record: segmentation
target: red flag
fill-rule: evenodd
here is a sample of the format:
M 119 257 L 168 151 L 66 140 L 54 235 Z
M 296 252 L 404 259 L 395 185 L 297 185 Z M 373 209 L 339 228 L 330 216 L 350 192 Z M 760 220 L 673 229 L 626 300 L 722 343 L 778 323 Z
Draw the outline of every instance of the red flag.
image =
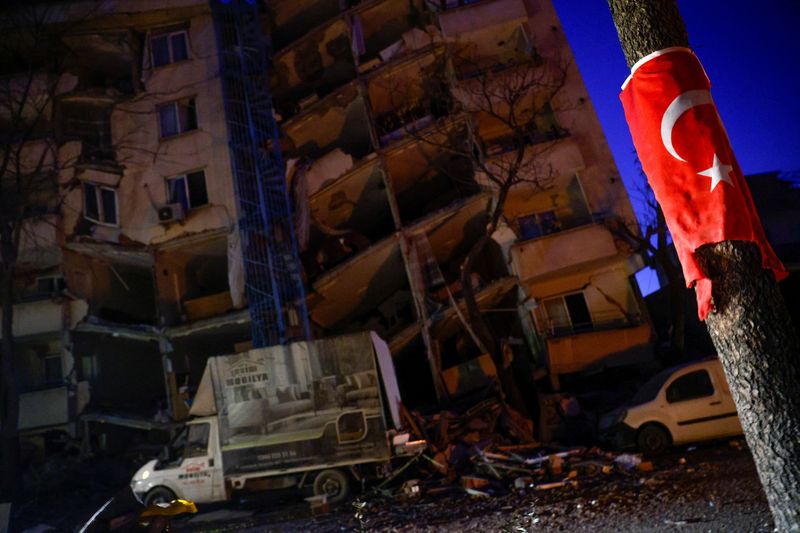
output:
M 633 66 L 632 73 L 623 86 L 620 96 L 640 162 L 666 218 L 688 287 L 695 285 L 700 320 L 705 320 L 711 309 L 711 283 L 697 263 L 694 253 L 700 245 L 729 240 L 755 241 L 761 251 L 764 268 L 772 269 L 778 281 L 788 275 L 767 241 L 747 185 L 733 153 L 728 137 L 709 92 L 710 83 L 699 61 L 690 49 L 676 47 L 659 51 L 643 58 Z

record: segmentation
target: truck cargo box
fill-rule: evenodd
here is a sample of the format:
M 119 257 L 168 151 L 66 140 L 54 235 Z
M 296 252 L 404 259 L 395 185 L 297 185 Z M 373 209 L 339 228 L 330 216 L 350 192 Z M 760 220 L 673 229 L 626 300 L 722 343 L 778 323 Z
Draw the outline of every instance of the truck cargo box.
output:
M 372 332 L 250 350 L 239 354 L 213 357 L 209 359 L 190 413 L 197 416 L 218 415 L 220 438 L 225 476 L 235 476 L 264 471 L 296 471 L 315 465 L 322 467 L 388 460 L 391 454 L 386 430 L 399 427 L 399 392 L 389 350 L 385 342 Z

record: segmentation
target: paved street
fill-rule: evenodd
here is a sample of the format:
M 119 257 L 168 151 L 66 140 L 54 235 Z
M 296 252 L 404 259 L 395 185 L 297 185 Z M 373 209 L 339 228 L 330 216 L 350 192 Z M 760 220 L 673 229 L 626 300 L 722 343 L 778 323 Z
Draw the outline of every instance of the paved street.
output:
M 512 492 L 498 497 L 472 497 L 456 488 L 448 494 L 408 501 L 393 499 L 366 499 L 359 518 L 354 505 L 346 504 L 335 512 L 312 518 L 305 503 L 297 498 L 271 504 L 282 509 L 266 511 L 253 504 L 244 504 L 234 509 L 203 511 L 190 521 L 183 520 L 173 525 L 180 531 L 294 531 L 324 532 L 345 531 L 472 531 L 495 532 L 552 531 L 588 532 L 612 531 L 701 532 L 771 532 L 771 517 L 748 450 L 725 441 L 692 448 L 683 447 L 655 460 L 655 470 L 645 473 L 601 475 L 581 481 L 578 486 L 521 493 Z

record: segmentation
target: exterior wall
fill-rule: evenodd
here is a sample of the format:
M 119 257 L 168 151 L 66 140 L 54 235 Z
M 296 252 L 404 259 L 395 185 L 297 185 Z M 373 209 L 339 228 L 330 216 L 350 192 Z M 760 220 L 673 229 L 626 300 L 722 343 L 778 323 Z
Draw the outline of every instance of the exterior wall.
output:
M 613 237 L 608 229 L 601 225 L 587 225 L 545 236 L 518 244 L 512 250 L 512 260 L 515 272 L 524 280 L 531 280 L 549 275 L 556 275 L 563 270 L 578 266 L 586 262 L 603 259 L 615 256 L 619 253 L 615 244 Z
M 575 372 L 589 369 L 593 367 L 617 366 L 639 362 L 648 358 L 652 332 L 650 327 L 647 323 L 630 328 L 591 332 L 568 337 L 547 339 L 549 369 L 552 375 Z
M 585 168 L 580 174 L 580 179 L 592 213 L 614 213 L 632 224 L 636 221 L 628 195 L 621 180 L 612 155 L 567 41 L 554 7 L 548 0 L 524 0 L 529 16 L 528 21 L 532 35 L 536 36 L 536 46 L 542 55 L 568 61 L 568 75 L 567 84 L 559 94 L 554 106 L 559 123 L 569 130 L 571 140 L 578 144 L 585 163 Z
M 222 99 L 218 73 L 216 46 L 213 24 L 209 13 L 182 20 L 188 23 L 190 59 L 156 68 L 150 66 L 150 46 L 146 44 L 144 50 L 142 77 L 144 92 L 116 105 L 111 117 L 112 139 L 118 162 L 125 169 L 120 177 L 103 177 L 91 172 L 76 172 L 79 179 L 101 183 L 109 179 L 116 180 L 119 209 L 119 227 L 94 226 L 90 233 L 93 238 L 111 242 L 131 241 L 147 244 L 156 244 L 184 235 L 222 228 L 233 228 L 235 224 L 235 207 Z M 209 204 L 190 211 L 182 222 L 163 225 L 158 222 L 157 207 L 168 202 L 166 178 L 202 168 L 205 172 Z M 160 139 L 158 105 L 188 97 L 195 97 L 198 128 L 167 139 Z M 76 187 L 67 198 L 65 227 L 74 228 L 83 209 L 82 190 Z M 152 29 L 177 20 L 154 22 Z

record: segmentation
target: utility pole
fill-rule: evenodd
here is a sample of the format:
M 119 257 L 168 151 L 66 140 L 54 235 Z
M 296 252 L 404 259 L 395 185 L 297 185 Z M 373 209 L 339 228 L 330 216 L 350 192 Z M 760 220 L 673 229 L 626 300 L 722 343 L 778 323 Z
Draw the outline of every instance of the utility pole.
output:
M 705 319 L 708 329 L 724 368 L 737 410 L 777 527 L 778 531 L 800 531 L 800 345 L 772 272 L 763 268 L 761 251 L 755 243 L 735 239 L 702 245 L 694 251 L 694 257 L 712 285 L 714 311 Z M 651 53 L 673 47 L 688 47 L 688 36 L 675 0 L 607 0 L 629 67 Z M 678 222 L 667 215 L 667 224 L 671 227 Z

